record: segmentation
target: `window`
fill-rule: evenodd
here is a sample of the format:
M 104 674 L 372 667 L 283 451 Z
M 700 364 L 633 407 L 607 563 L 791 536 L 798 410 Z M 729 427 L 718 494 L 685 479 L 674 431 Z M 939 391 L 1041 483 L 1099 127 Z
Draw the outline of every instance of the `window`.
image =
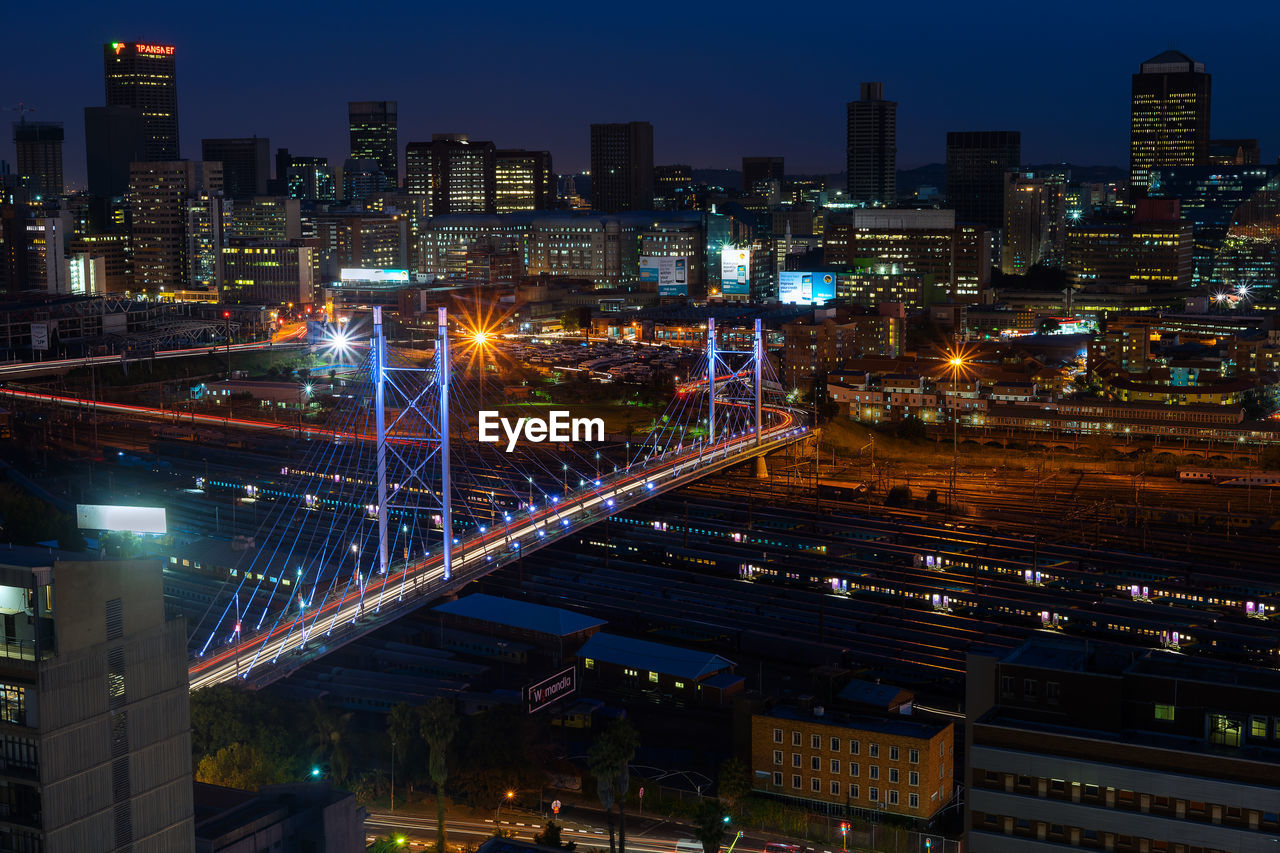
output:
M 638 671 L 634 669 L 624 668 L 624 675 L 631 677 L 638 677 Z
M 1210 743 L 1217 745 L 1236 747 L 1240 746 L 1243 726 L 1241 720 L 1232 716 L 1220 714 L 1210 714 L 1209 739 Z
M 829 791 L 832 796 L 839 796 L 840 792 L 840 783 L 834 780 L 830 782 Z
M 857 799 L 860 794 L 859 784 L 851 783 L 848 788 L 848 795 L 850 799 Z
M 801 733 L 798 731 L 792 731 L 792 746 L 801 746 L 802 742 L 801 737 Z
M 813 755 L 815 756 L 811 756 L 811 770 L 818 772 L 821 770 L 821 760 L 819 756 Z
M 909 781 L 909 785 L 914 786 L 919 786 L 919 773 L 916 771 L 910 771 L 908 777 Z
M 830 750 L 833 752 L 839 752 L 841 747 L 841 742 L 840 738 L 836 737 L 830 737 Z
M 783 734 L 781 729 L 774 728 L 773 733 L 773 742 L 779 744 L 783 743 Z
M 783 774 L 776 770 L 773 774 L 773 784 L 778 787 L 782 787 L 783 783 Z
M 811 748 L 817 750 L 821 750 L 821 736 L 817 734 L 811 734 Z
M 833 774 L 838 774 L 841 772 L 840 761 L 839 759 L 834 759 L 834 758 L 830 760 L 830 772 Z
M 891 746 L 889 750 L 889 757 L 891 761 L 898 761 L 900 756 L 899 747 L 895 746 Z
M 649 682 L 653 683 L 657 683 L 659 680 L 659 674 L 655 671 L 648 671 L 648 678 Z
M 1257 738 L 1266 739 L 1268 732 L 1268 718 L 1263 716 L 1252 716 L 1250 719 L 1250 737 Z
M 848 766 L 849 768 L 849 775 L 853 777 L 858 777 L 860 774 L 860 764 L 855 762 L 850 762 Z
M 897 805 L 899 802 L 899 792 L 896 790 L 891 790 L 887 792 L 888 794 L 889 805 Z
M 26 726 L 25 693 L 27 689 L 23 686 L 4 683 L 0 683 L 0 721 Z
M 1014 692 L 1014 680 L 1012 676 L 1001 676 L 1001 693 L 1006 696 L 1012 696 Z
M 899 772 L 897 768 L 889 768 L 889 782 L 895 784 L 899 782 Z
M 685 687 L 685 683 L 682 681 L 674 681 L 674 687 L 678 689 L 682 689 Z
M 1037 693 L 1037 682 L 1033 679 L 1023 679 L 1023 694 L 1025 699 L 1032 699 L 1036 697 Z
M 812 792 L 816 793 L 820 793 L 821 787 L 821 780 L 817 777 L 813 777 L 811 780 L 811 788 Z
M 794 768 L 801 768 L 801 755 L 798 753 L 791 753 L 791 766 Z
M 801 776 L 793 774 L 791 778 L 792 778 L 792 787 L 795 789 L 799 789 L 802 787 L 801 780 Z
M 875 743 L 871 743 L 869 746 L 869 756 L 872 758 L 879 758 L 879 745 Z
M 873 780 L 879 779 L 879 769 L 880 769 L 878 765 L 869 765 L 869 778 Z
M 879 790 L 875 787 L 869 788 L 868 797 L 870 801 L 877 802 L 879 799 Z
M 908 759 L 909 763 L 914 764 L 918 764 L 920 760 L 920 753 L 918 749 L 909 749 Z
M 1060 682 L 1047 681 L 1045 685 L 1045 699 L 1048 704 L 1058 704 L 1060 692 Z
M 1162 704 L 1156 704 L 1154 708 L 1154 716 L 1156 720 L 1171 721 L 1175 720 L 1175 706 Z
M 773 750 L 773 763 L 780 766 L 784 763 L 783 758 L 783 752 L 780 750 Z
M 860 755 L 860 742 L 857 740 L 849 740 L 849 751 L 851 755 Z
M 910 808 L 915 809 L 919 808 L 919 798 L 918 794 L 914 793 L 910 793 L 908 797 L 908 803 Z

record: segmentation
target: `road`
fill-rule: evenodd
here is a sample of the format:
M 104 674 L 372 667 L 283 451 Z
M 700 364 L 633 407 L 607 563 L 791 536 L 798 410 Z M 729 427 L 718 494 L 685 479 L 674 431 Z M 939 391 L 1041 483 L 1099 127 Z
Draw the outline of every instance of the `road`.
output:
M 218 346 L 210 345 L 188 348 L 158 351 L 153 355 L 137 356 L 129 360 L 182 358 L 203 355 L 232 353 L 305 347 L 295 329 L 287 329 L 273 337 L 271 341 L 251 342 Z M 121 364 L 124 357 L 119 354 L 77 358 L 61 359 L 0 365 L 0 380 L 9 380 L 65 372 L 76 368 L 97 365 Z
M 322 654 L 505 564 L 629 507 L 723 469 L 792 444 L 807 434 L 808 428 L 800 425 L 798 414 L 787 409 L 770 408 L 773 422 L 758 439 L 750 432 L 724 438 L 710 445 L 700 442 L 675 449 L 588 484 L 568 500 L 533 509 L 501 525 L 464 539 L 454 547 L 451 572 L 447 578 L 442 553 L 398 567 L 310 610 L 286 604 L 293 617 L 277 621 L 271 629 L 248 637 L 237 637 L 217 651 L 193 660 L 189 668 L 191 690 L 243 677 L 258 669 L 250 684 L 262 686 Z M 280 667 L 280 656 L 297 651 Z

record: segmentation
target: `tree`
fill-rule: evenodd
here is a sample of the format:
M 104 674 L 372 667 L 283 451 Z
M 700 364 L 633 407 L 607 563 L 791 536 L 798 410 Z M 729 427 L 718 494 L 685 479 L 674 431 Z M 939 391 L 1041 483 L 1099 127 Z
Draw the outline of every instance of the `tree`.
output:
M 545 825 L 542 831 L 534 836 L 534 842 L 540 845 L 559 848 L 571 851 L 576 850 L 576 842 L 563 843 L 561 835 L 561 827 L 553 821 L 549 821 Z
M 351 713 L 344 713 L 318 701 L 312 704 L 312 732 L 310 741 L 313 745 L 312 762 L 328 761 L 330 776 L 338 785 L 344 783 L 351 768 L 351 753 L 347 735 Z
M 694 818 L 694 836 L 702 845 L 705 853 L 717 853 L 726 834 L 725 809 L 718 801 L 704 800 L 699 806 Z
M 386 730 L 392 749 L 392 759 L 391 770 L 393 782 L 397 771 L 397 764 L 404 766 L 406 756 L 414 752 L 414 748 L 420 739 L 419 722 L 412 707 L 407 702 L 401 702 L 392 707 L 388 716 Z M 394 810 L 394 801 L 391 806 Z
M 629 788 L 630 777 L 629 766 L 634 757 L 639 742 L 637 730 L 625 719 L 619 719 L 607 728 L 597 739 L 588 752 L 588 766 L 597 779 L 597 791 L 607 815 L 613 803 L 617 803 L 619 820 L 617 840 L 617 853 L 625 853 L 625 798 Z M 610 816 L 611 851 L 614 850 L 612 820 Z
M 196 781 L 246 790 L 255 790 L 264 785 L 278 784 L 293 781 L 287 767 L 273 761 L 257 747 L 242 743 L 233 743 L 200 760 L 195 775 Z
M 451 697 L 438 696 L 420 709 L 420 734 L 429 746 L 429 773 L 436 788 L 437 810 L 437 853 L 447 853 L 447 836 L 445 826 L 444 801 L 444 785 L 448 777 L 446 758 L 449 746 L 457 732 L 459 724 L 454 701 Z
M 737 812 L 740 805 L 752 789 L 750 771 L 740 759 L 733 757 L 722 763 L 719 769 L 718 789 L 719 797 L 729 812 Z

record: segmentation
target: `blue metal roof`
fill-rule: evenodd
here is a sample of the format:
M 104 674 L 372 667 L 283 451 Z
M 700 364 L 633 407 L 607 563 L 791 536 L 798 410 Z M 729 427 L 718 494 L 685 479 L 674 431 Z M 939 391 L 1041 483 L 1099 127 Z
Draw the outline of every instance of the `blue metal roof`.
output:
M 436 611 L 548 635 L 563 637 L 604 625 L 605 621 L 568 610 L 504 598 L 481 593 L 477 593 L 434 607 Z
M 639 669 L 643 669 L 695 681 L 720 672 L 734 666 L 732 662 L 717 655 L 658 643 L 599 632 L 593 635 L 579 650 L 578 657 L 587 658 Z

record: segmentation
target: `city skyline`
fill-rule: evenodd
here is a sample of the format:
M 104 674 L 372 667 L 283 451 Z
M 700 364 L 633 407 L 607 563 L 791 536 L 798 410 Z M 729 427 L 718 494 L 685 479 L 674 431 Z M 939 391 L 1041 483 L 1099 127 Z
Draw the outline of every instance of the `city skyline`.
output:
M 403 16 L 403 32 L 422 35 L 428 63 L 421 47 L 377 49 L 376 34 L 357 21 L 344 28 L 347 43 L 368 51 L 369 60 L 325 61 L 318 45 L 345 55 L 351 48 L 325 41 L 340 10 L 323 6 L 306 19 L 253 9 L 260 30 L 287 29 L 293 36 L 268 49 L 255 48 L 235 23 L 248 6 L 233 6 L 213 22 L 84 8 L 76 37 L 60 41 L 60 63 L 49 65 L 44 45 L 20 41 L 6 54 L 4 77 L 11 81 L 5 107 L 27 104 L 29 119 L 65 123 L 65 180 L 74 189 L 85 182 L 83 108 L 102 104 L 101 45 L 121 37 L 176 45 L 183 155 L 194 160 L 202 138 L 266 136 L 274 148 L 326 156 L 337 166 L 347 154 L 347 100 L 394 100 L 400 103 L 400 145 L 429 140 L 434 133 L 466 133 L 504 147 L 551 151 L 557 168 L 566 174 L 589 168 L 589 124 L 636 120 L 654 123 L 655 163 L 688 163 L 697 168 L 735 168 L 743 156 L 785 155 L 791 174 L 840 172 L 844 162 L 845 103 L 857 98 L 859 80 L 883 80 L 899 107 L 899 169 L 944 161 L 946 131 L 1009 128 L 1023 132 L 1025 160 L 1125 167 L 1128 156 L 1129 79 L 1145 59 L 1173 46 L 1203 63 L 1215 79 L 1213 137 L 1259 137 L 1265 162 L 1274 159 L 1280 120 L 1271 110 L 1247 117 L 1264 93 L 1263 27 L 1217 39 L 1215 19 L 1175 24 L 1177 5 L 1163 6 L 1160 27 L 1141 9 L 1108 10 L 1107 39 L 1116 46 L 1101 56 L 1078 46 L 1092 43 L 1088 10 L 1075 10 L 1054 32 L 1035 39 L 1003 23 L 959 45 L 943 35 L 961 16 L 939 5 L 926 30 L 904 40 L 884 39 L 849 52 L 819 45 L 780 64 L 762 54 L 776 69 L 758 86 L 689 84 L 689 80 L 717 80 L 730 62 L 740 62 L 749 25 L 694 11 L 686 45 L 664 48 L 659 18 L 641 19 L 628 46 L 597 51 L 581 16 L 532 17 L 519 7 L 495 7 L 488 60 L 481 63 L 447 36 L 471 26 L 460 10 Z M 629 78 L 580 72 L 610 63 L 625 70 L 654 57 L 665 60 Z M 771 28 L 777 43 L 801 43 L 808 24 L 779 22 Z M 795 121 L 765 121 L 755 105 L 763 98 L 787 108 Z M 17 9 L 12 17 L 16 32 L 37 27 L 28 9 Z M 862 26 L 898 27 L 888 12 L 874 13 Z M 7 134 L 1 158 L 13 162 L 13 143 Z M 839 25 L 847 13 L 832 10 L 824 20 Z M 227 50 L 253 62 L 227 62 Z M 546 92 L 532 97 L 526 79 Z M 972 69 L 969 78 L 952 72 L 956 67 Z M 541 47 L 568 44 L 561 53 Z

